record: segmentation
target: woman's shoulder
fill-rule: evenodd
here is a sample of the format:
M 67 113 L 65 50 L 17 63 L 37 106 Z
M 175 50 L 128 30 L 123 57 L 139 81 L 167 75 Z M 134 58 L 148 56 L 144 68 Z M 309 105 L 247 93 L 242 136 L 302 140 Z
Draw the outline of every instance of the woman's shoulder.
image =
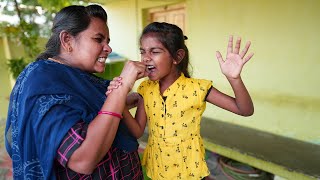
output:
M 52 61 L 44 60 L 38 60 L 36 61 L 31 63 L 27 65 L 27 66 L 19 76 L 17 79 L 18 83 L 20 80 L 21 82 L 36 86 L 43 86 L 47 87 L 52 86 L 56 86 L 62 83 L 69 83 L 74 82 L 71 80 L 79 79 L 77 80 L 81 79 L 75 71 L 70 68 L 66 66 Z
M 39 60 L 32 62 L 26 66 L 26 67 L 23 72 L 26 74 L 35 73 L 41 73 L 39 72 L 49 73 L 54 72 L 58 76 L 60 71 L 63 71 L 62 65 L 52 61 L 46 60 L 42 59 L 44 60 Z

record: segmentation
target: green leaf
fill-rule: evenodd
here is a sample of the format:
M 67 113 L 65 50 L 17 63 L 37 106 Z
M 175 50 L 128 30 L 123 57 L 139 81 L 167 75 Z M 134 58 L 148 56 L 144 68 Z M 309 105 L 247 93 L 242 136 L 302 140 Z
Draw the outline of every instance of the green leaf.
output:
M 16 59 L 11 59 L 7 60 L 7 65 L 14 79 L 16 79 L 22 71 L 27 65 L 28 63 L 23 59 L 25 58 L 18 58 Z

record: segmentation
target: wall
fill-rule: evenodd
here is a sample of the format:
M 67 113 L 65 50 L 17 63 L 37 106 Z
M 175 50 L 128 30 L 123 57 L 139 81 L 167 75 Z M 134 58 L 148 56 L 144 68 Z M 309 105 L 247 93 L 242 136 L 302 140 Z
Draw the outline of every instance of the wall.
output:
M 320 22 L 314 20 L 320 18 L 320 1 L 311 0 L 305 1 L 293 0 L 275 1 L 265 0 L 261 1 L 247 0 L 238 1 L 228 0 L 223 1 L 218 0 L 212 1 L 203 0 L 201 4 L 194 1 L 188 1 L 189 22 L 191 25 L 188 29 L 190 33 L 190 47 L 196 76 L 213 79 L 216 86 L 223 91 L 230 93 L 230 89 L 227 82 L 220 72 L 219 66 L 214 57 L 214 50 L 222 50 L 225 54 L 227 35 L 232 34 L 243 37 L 244 41 L 251 40 L 255 55 L 245 68 L 242 76 L 252 94 L 255 105 L 255 115 L 249 118 L 242 118 L 216 108 L 212 106 L 208 106 L 205 116 L 213 117 L 221 120 L 267 131 L 274 133 L 315 143 L 320 145 L 320 132 L 313 127 L 320 127 L 319 117 L 320 113 L 320 97 L 318 91 L 320 87 L 318 78 L 320 73 L 316 70 L 320 68 L 317 42 L 319 42 Z M 198 28 L 210 25 L 206 28 Z
M 255 114 L 247 118 L 240 117 L 209 104 L 204 116 L 211 118 L 273 133 L 313 143 L 320 144 L 320 131 L 315 127 L 320 127 L 320 96 L 318 92 L 320 87 L 318 78 L 320 74 L 319 69 L 320 63 L 319 59 L 320 25 L 319 19 L 320 15 L 320 1 L 314 0 L 284 0 L 280 1 L 274 0 L 187 0 L 187 29 L 185 33 L 188 37 L 188 45 L 191 55 L 191 62 L 193 66 L 193 76 L 213 80 L 215 88 L 232 95 L 232 92 L 225 78 L 220 71 L 219 65 L 215 57 L 215 51 L 219 50 L 225 55 L 229 35 L 241 36 L 244 41 L 252 41 L 251 51 L 255 53 L 253 59 L 247 63 L 242 73 L 242 77 L 252 95 L 255 106 Z M 111 45 L 115 51 L 132 59 L 139 59 L 137 40 L 142 29 L 143 19 L 143 12 L 146 8 L 175 3 L 181 1 L 131 0 L 105 2 L 105 6 L 108 12 L 111 38 Z
M 220 71 L 214 52 L 219 49 L 224 55 L 226 51 L 226 43 L 230 34 L 243 37 L 243 41 L 252 40 L 252 50 L 255 54 L 252 61 L 248 62 L 242 73 L 242 77 L 252 95 L 255 106 L 255 114 L 251 117 L 243 118 L 208 104 L 204 116 L 215 119 L 290 137 L 313 143 L 320 144 L 320 131 L 315 127 L 320 127 L 320 97 L 318 93 L 320 86 L 318 78 L 320 74 L 319 69 L 320 63 L 319 59 L 320 26 L 320 22 L 316 20 L 320 18 L 320 1 L 314 0 L 285 0 L 281 1 L 271 0 L 244 0 L 240 1 L 230 0 L 186 0 L 187 10 L 187 27 L 185 33 L 188 37 L 187 44 L 189 48 L 193 67 L 193 76 L 213 80 L 215 88 L 232 95 L 232 92 L 226 80 Z M 111 40 L 110 44 L 115 52 L 134 60 L 139 60 L 138 39 L 145 21 L 143 11 L 148 8 L 181 2 L 177 0 L 160 1 L 152 0 L 121 0 L 104 3 L 108 12 Z M 0 70 L 1 75 L 0 102 L 0 117 L 6 117 L 8 98 L 11 89 L 9 75 L 5 65 L 5 49 L 1 38 L 0 43 Z M 10 48 L 12 56 L 18 56 L 19 52 L 16 48 Z
M 139 36 L 143 28 L 143 14 L 143 10 L 147 8 L 160 6 L 174 3 L 181 2 L 181 0 L 169 0 L 165 2 L 156 0 L 116 0 L 118 1 L 108 0 L 98 0 L 102 3 L 105 1 L 104 6 L 108 14 L 108 22 L 110 33 L 111 40 L 110 45 L 114 51 L 125 57 L 129 57 L 129 59 L 134 60 L 139 60 L 140 58 L 138 42 Z
M 9 100 L 10 93 L 15 82 L 11 76 L 6 64 L 8 59 L 15 58 L 19 58 L 24 56 L 24 50 L 22 46 L 17 42 L 13 40 L 11 41 L 5 38 L 0 37 L 0 78 L 1 82 L 0 95 L 0 119 L 2 118 L 6 119 L 7 115 Z M 44 49 L 45 44 L 47 40 L 48 39 L 41 38 L 38 40 L 39 48 Z
M 6 55 L 5 43 L 6 43 L 1 37 L 0 40 L 0 80 L 1 84 L 0 91 L 0 120 L 3 119 L 5 119 L 7 116 L 8 106 L 9 98 L 10 90 L 11 92 L 10 76 L 7 68 L 6 61 L 7 60 L 5 55 Z

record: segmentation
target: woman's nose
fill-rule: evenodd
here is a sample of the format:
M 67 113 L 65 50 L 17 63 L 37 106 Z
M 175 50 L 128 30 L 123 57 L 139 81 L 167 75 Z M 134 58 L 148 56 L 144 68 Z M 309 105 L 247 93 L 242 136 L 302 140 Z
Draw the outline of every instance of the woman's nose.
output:
M 105 46 L 104 44 L 103 51 L 108 53 L 109 55 L 112 51 L 112 48 L 108 45 L 110 44 L 106 44 Z

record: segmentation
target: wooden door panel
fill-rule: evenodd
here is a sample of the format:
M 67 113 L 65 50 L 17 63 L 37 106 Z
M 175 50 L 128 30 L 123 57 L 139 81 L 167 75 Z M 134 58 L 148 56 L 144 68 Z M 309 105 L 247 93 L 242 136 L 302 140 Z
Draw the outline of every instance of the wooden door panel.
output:
M 185 4 L 178 4 L 176 5 L 166 6 L 158 8 L 153 8 L 148 10 L 149 17 L 149 21 L 152 22 L 165 22 L 174 24 L 178 26 L 185 32 L 185 19 L 186 21 L 185 15 L 186 17 L 185 8 Z

